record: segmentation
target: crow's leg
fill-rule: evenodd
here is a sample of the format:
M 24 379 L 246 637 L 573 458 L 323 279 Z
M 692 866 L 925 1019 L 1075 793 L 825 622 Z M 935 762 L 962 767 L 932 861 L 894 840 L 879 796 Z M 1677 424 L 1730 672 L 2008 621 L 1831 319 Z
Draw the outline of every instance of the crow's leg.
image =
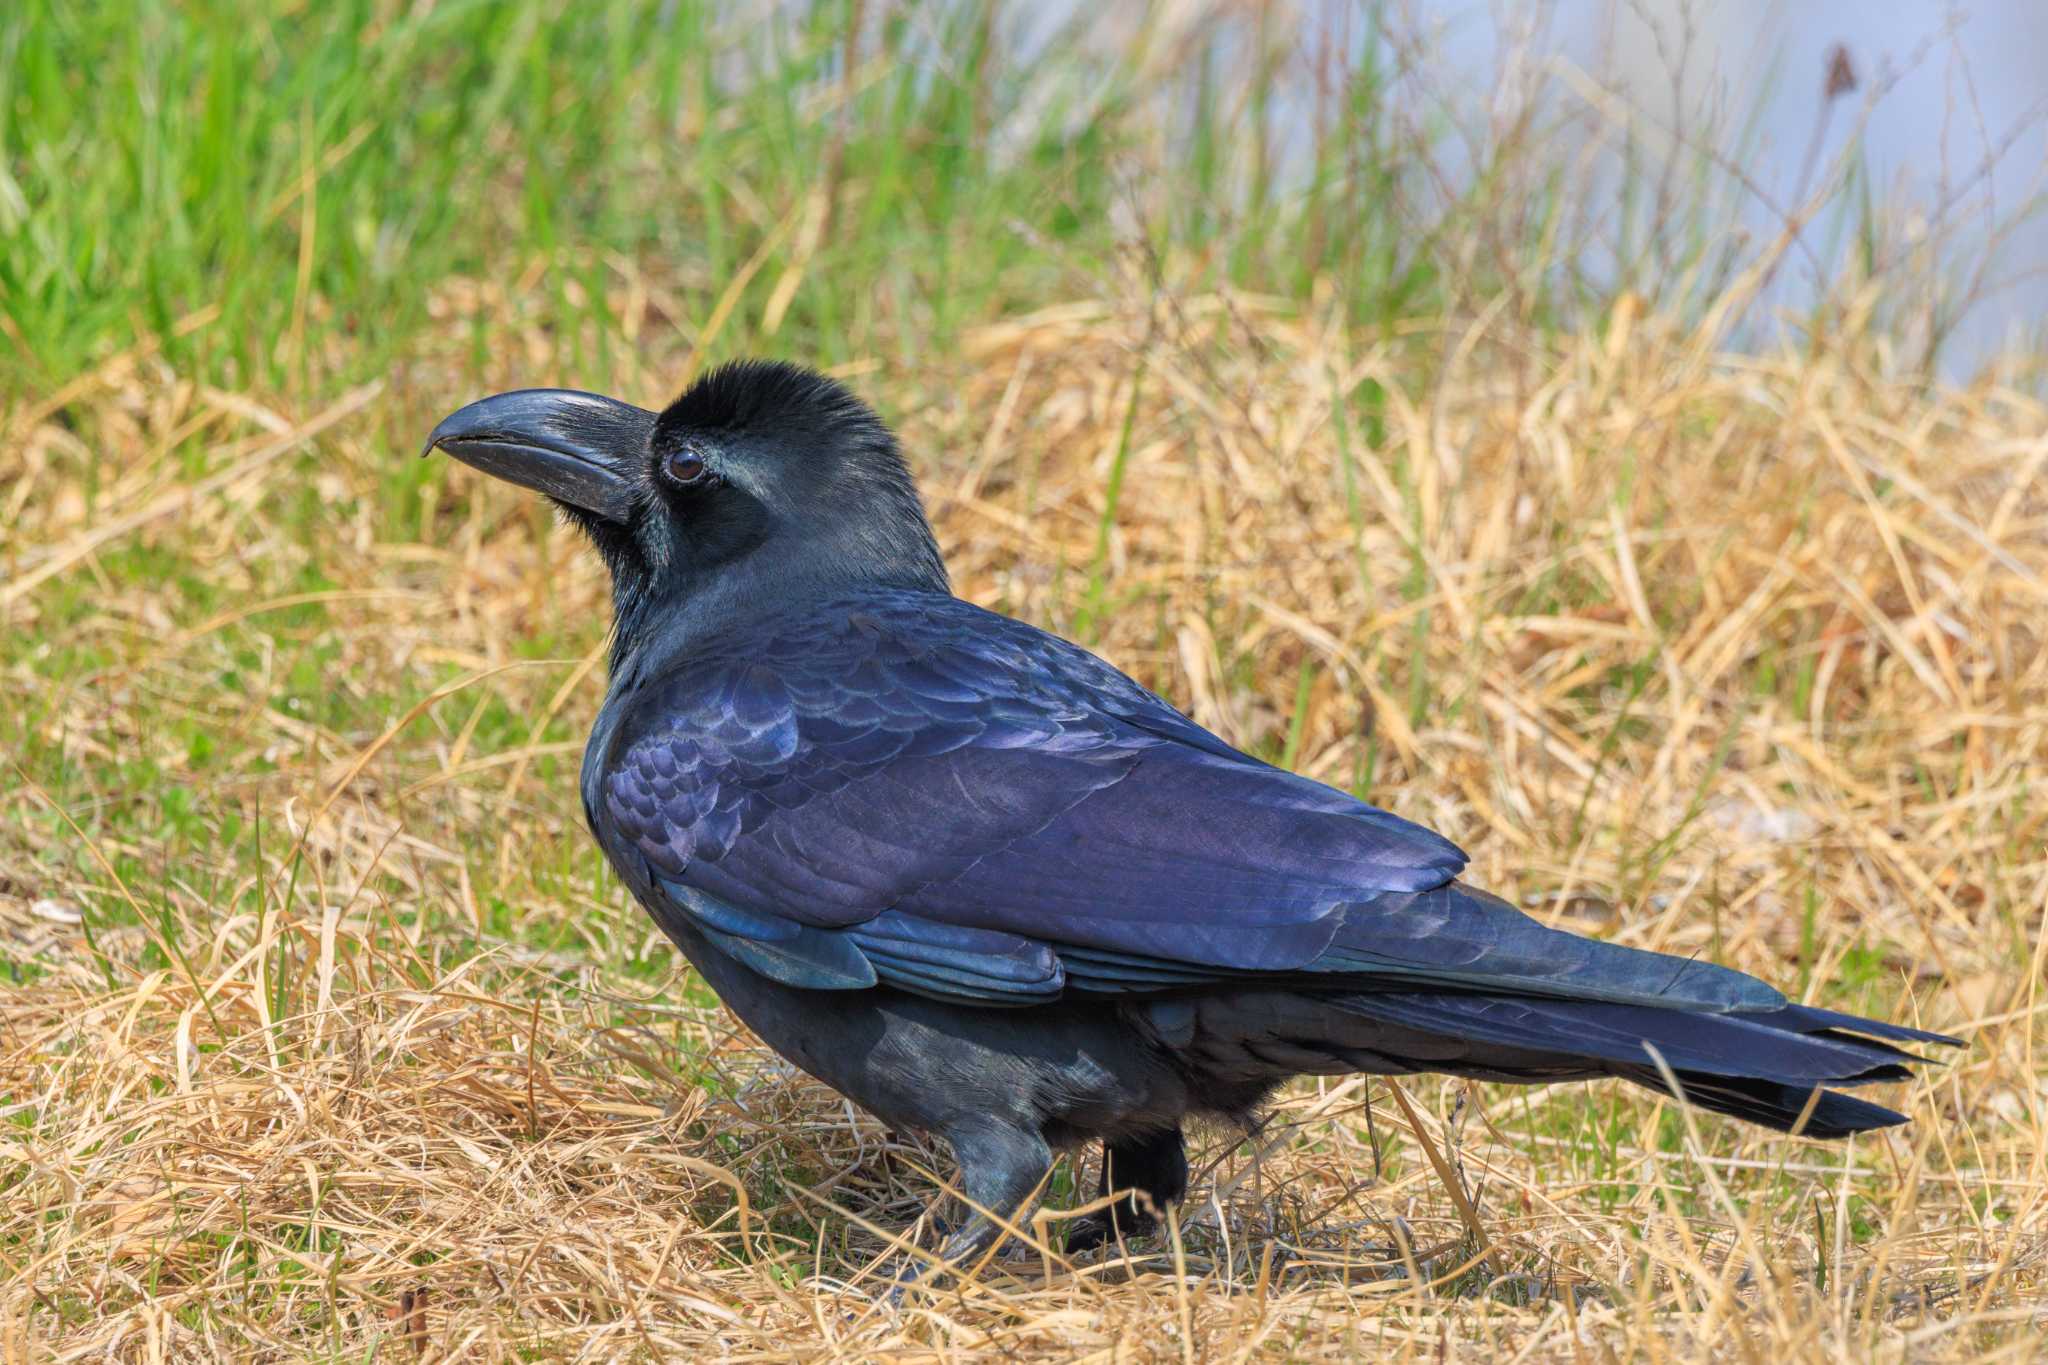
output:
M 945 1241 L 937 1255 L 955 1270 L 970 1268 L 1006 1234 L 997 1219 L 1005 1219 L 1016 1225 L 1052 1163 L 1052 1152 L 1040 1133 L 1019 1127 L 995 1124 L 983 1124 L 946 1133 L 960 1170 L 959 1189 L 969 1203 L 966 1220 Z M 896 1274 L 898 1291 L 938 1267 L 916 1265 Z
M 1178 1202 L 1186 1193 L 1188 1174 L 1183 1135 L 1177 1128 L 1112 1144 L 1105 1143 L 1100 1194 L 1105 1197 L 1118 1190 L 1130 1191 L 1108 1208 L 1083 1217 L 1068 1237 L 1066 1251 L 1071 1254 L 1087 1251 L 1121 1236 L 1128 1237 L 1150 1232 L 1169 1205 Z

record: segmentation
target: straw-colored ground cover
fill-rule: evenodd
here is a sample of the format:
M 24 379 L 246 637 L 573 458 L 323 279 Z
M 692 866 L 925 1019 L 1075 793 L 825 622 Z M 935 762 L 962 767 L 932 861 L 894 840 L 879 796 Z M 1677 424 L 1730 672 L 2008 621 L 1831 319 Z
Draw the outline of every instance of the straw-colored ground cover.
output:
M 616 1 L 272 0 L 0 3 L 0 1360 L 743 1358 L 1945 1361 L 2038 1358 L 2048 1351 L 2048 1056 L 2042 995 L 2048 886 L 2048 417 L 2038 393 L 1926 385 L 1934 345 L 1998 262 L 1954 247 L 2003 135 L 1930 223 L 1889 213 L 1854 157 L 1850 103 L 1879 100 L 1895 72 L 1825 73 L 1810 182 L 1761 187 L 1714 127 L 1651 127 L 1595 80 L 1505 47 L 1490 85 L 1433 66 L 1433 6 L 1207 2 L 1085 6 L 1058 32 L 995 0 Z M 1426 1078 L 1297 1087 L 1256 1134 L 1206 1133 L 1176 1234 L 1070 1264 L 1049 1218 L 1034 1249 L 890 1312 L 869 1274 L 951 1171 L 945 1152 L 884 1131 L 737 1029 L 608 875 L 582 827 L 574 770 L 602 686 L 603 574 L 538 500 L 415 451 L 436 418 L 484 391 L 563 382 L 656 404 L 709 361 L 743 353 L 835 366 L 901 428 L 963 594 L 1088 642 L 1244 747 L 1442 828 L 1473 854 L 1472 878 L 1575 930 L 1745 967 L 1806 1000 L 1950 1031 L 1969 1046 L 1885 1095 L 1912 1125 L 1838 1146 L 1780 1139 L 1615 1086 L 1519 1090 Z M 1808 302 L 1799 352 L 1728 353 Z M 1048 1209 L 1095 1188 L 1087 1161 L 1052 1173 Z M 1732 219 L 1775 195 L 1762 237 Z
M 1434 1079 L 1299 1086 L 1256 1135 L 1208 1134 L 1178 1232 L 1105 1263 L 1026 1253 L 892 1313 L 856 1282 L 949 1170 L 944 1154 L 896 1137 L 767 1053 L 685 974 L 585 841 L 572 783 L 580 736 L 601 694 L 602 571 L 543 509 L 446 462 L 423 476 L 417 520 L 395 529 L 370 513 L 432 419 L 478 388 L 444 361 L 477 329 L 516 339 L 528 297 L 459 283 L 436 297 L 437 338 L 378 386 L 299 406 L 198 384 L 141 348 L 12 413 L 4 449 L 7 774 L 0 795 L 0 1355 L 10 1359 L 930 1356 L 941 1359 L 1967 1359 L 2032 1357 L 2048 1321 L 2042 966 L 2048 735 L 2048 446 L 2040 404 L 2009 392 L 1937 392 L 1889 380 L 1869 347 L 1770 360 L 1723 356 L 1625 302 L 1599 336 L 1546 337 L 1497 313 L 1441 332 L 1362 337 L 1317 309 L 1246 296 L 1111 293 L 973 329 L 943 372 L 874 364 L 852 378 L 901 425 L 963 594 L 1088 640 L 1233 740 L 1442 828 L 1475 854 L 1471 877 L 1570 927 L 1750 969 L 1804 998 L 1959 1033 L 1969 1048 L 1888 1097 L 1913 1124 L 1842 1146 L 1783 1140 L 1615 1086 L 1523 1090 Z M 628 395 L 649 402 L 682 377 L 686 349 L 647 341 Z M 484 385 L 534 378 L 512 345 L 484 366 Z M 1437 359 L 1427 388 L 1394 360 L 1420 347 Z M 1052 1204 L 1093 1180 L 1062 1168 Z

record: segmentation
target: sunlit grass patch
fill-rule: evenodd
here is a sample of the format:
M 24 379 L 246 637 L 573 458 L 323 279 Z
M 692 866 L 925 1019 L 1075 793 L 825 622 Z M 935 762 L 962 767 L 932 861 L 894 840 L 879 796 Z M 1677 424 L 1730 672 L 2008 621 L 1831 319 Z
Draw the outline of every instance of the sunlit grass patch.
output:
M 1540 196 L 1520 216 L 1483 197 L 1420 221 L 1374 69 L 1349 71 L 1312 189 L 1260 184 L 1247 110 L 1276 96 L 1165 26 L 1042 77 L 957 12 L 890 6 L 849 54 L 830 4 L 767 31 L 690 4 L 153 8 L 27 4 L 0 15 L 7 171 L 34 212 L 1 217 L 0 618 L 0 1355 L 454 1357 L 840 1355 L 1237 1357 L 1961 1359 L 2028 1352 L 2042 1329 L 2044 761 L 2048 756 L 2043 405 L 1990 384 L 1949 392 L 1896 363 L 1883 333 L 1845 323 L 1800 354 L 1731 355 L 1694 307 L 1560 301 L 1502 285 L 1543 275 Z M 752 1041 L 626 898 L 583 831 L 574 773 L 602 685 L 604 575 L 544 505 L 416 450 L 436 417 L 484 390 L 561 381 L 654 403 L 697 365 L 753 349 L 836 367 L 900 427 L 963 595 L 1086 640 L 1240 746 L 1439 827 L 1474 853 L 1472 879 L 1573 930 L 1743 967 L 1812 1002 L 1963 1034 L 1970 1049 L 1888 1095 L 1913 1125 L 1837 1147 L 1781 1140 L 1613 1085 L 1513 1089 L 1441 1080 L 1357 1080 L 1296 1086 L 1257 1134 L 1203 1134 L 1179 1233 L 1108 1265 L 1029 1255 L 894 1316 L 856 1288 L 951 1168 L 919 1135 L 888 1133 Z M 1167 139 L 1131 97 L 1172 77 L 1189 110 Z M 1095 1187 L 1087 1162 L 1054 1172 L 1056 1206 Z M 936 68 L 893 60 L 922 46 L 979 55 Z M 1455 1170 L 1478 1234 L 1436 1174 L 1430 1147 Z
M 1186 329 L 1159 335 L 1136 303 L 1000 324 L 969 334 L 970 382 L 935 395 L 911 372 L 870 378 L 902 422 L 963 593 L 1036 620 L 1090 625 L 1109 654 L 1236 741 L 1448 830 L 1476 854 L 1472 876 L 1577 929 L 1753 970 L 1818 1003 L 1964 1032 L 1973 1048 L 1897 1096 L 1913 1126 L 1839 1147 L 1786 1142 L 1612 1086 L 1496 1087 L 1404 1080 L 1470 1194 L 1487 1241 L 1475 1242 L 1378 1081 L 1291 1091 L 1261 1134 L 1208 1136 L 1182 1242 L 1201 1349 L 1343 1354 L 1365 1341 L 1493 1343 L 1566 1356 L 1568 1321 L 1617 1350 L 1705 1348 L 1729 1329 L 1795 1354 L 1970 1350 L 2027 1329 L 2039 1258 L 2038 975 L 2043 655 L 2015 608 L 2044 552 L 2033 494 L 1999 477 L 1997 451 L 2039 414 L 2013 395 L 1925 395 L 1871 381 L 1817 392 L 1795 362 L 1724 361 L 1670 393 L 1653 336 L 1630 375 L 1599 389 L 1570 343 L 1547 352 L 1553 404 L 1534 413 L 1487 381 L 1489 337 L 1466 373 L 1436 376 L 1429 422 L 1382 351 L 1348 350 L 1295 310 L 1189 297 Z M 60 575 L 15 609 L 23 641 L 42 612 L 75 617 L 74 637 L 18 652 L 10 671 L 20 772 L 5 845 L 7 1260 L 20 1271 L 9 1310 L 34 1342 L 142 1340 L 355 1353 L 420 1332 L 435 1349 L 764 1351 L 821 1331 L 854 1353 L 989 1334 L 1050 1354 L 1171 1328 L 1173 1249 L 1143 1245 L 1130 1272 L 1005 1263 L 937 1328 L 873 1313 L 858 1295 L 816 1317 L 819 1286 L 858 1278 L 918 1216 L 944 1154 L 872 1124 L 750 1043 L 621 894 L 582 832 L 573 765 L 597 696 L 603 583 L 560 527 L 459 474 L 440 490 L 429 541 L 361 534 L 379 468 L 410 450 L 336 434 L 293 463 L 102 554 L 164 569 L 153 581 Z M 1324 374 L 1378 368 L 1393 420 L 1380 446 L 1340 444 Z M 1616 430 L 1661 442 L 1709 411 L 1721 455 L 1640 466 L 1624 496 Z M 1874 505 L 1829 453 L 1826 432 L 1847 428 L 1864 459 L 1920 492 Z M 291 469 L 335 479 L 325 516 L 271 522 Z M 62 546 L 89 527 L 58 512 L 33 525 L 39 544 Z M 1356 515 L 1343 495 L 1347 457 L 1373 506 Z M 1105 469 L 1122 459 L 1126 491 L 1107 520 Z M 144 438 L 104 452 L 116 470 L 148 458 Z M 253 558 L 231 548 L 284 535 L 293 552 Z M 1948 629 L 1909 604 L 1936 583 Z M 947 441 L 940 428 L 998 432 L 993 445 Z

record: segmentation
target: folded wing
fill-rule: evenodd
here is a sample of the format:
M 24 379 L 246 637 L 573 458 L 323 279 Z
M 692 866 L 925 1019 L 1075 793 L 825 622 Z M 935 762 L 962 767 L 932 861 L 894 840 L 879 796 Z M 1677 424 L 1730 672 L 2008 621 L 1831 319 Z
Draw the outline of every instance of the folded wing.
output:
M 848 952 L 866 960 L 877 978 L 949 995 L 1035 998 L 1066 973 L 1055 944 L 1204 975 L 1302 970 L 1325 953 L 1345 923 L 1345 907 L 1380 893 L 1414 893 L 1445 885 L 1465 863 L 1464 855 L 1440 835 L 1237 752 L 1098 659 L 1048 634 L 947 597 L 904 593 L 874 595 L 789 617 L 769 638 L 701 651 L 642 690 L 606 754 L 602 798 L 615 838 L 642 857 L 666 900 L 736 956 L 780 979 L 851 988 L 870 983 Z

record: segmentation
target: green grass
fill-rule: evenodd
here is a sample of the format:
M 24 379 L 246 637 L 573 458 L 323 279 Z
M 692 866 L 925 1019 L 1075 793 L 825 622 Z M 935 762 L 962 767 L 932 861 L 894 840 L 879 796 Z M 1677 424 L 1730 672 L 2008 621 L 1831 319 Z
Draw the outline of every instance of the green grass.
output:
M 570 382 L 652 401 L 690 365 L 765 350 L 821 364 L 948 370 L 961 329 L 1050 301 L 1099 295 L 1140 249 L 1192 291 L 1220 284 L 1299 298 L 1335 280 L 1354 319 L 1399 317 L 1434 307 L 1427 243 L 1410 246 L 1373 45 L 1329 94 L 1306 170 L 1283 190 L 1275 173 L 1277 60 L 1233 76 L 1228 55 L 1259 34 L 1225 22 L 1191 40 L 1201 60 L 1182 64 L 1155 23 L 1117 47 L 1079 20 L 1030 54 L 1010 50 L 1022 6 L 800 4 L 764 21 L 752 6 L 625 0 L 588 4 L 164 3 L 106 6 L 27 0 L 0 13 L 0 394 L 31 406 L 89 379 L 112 355 L 152 351 L 185 380 L 260 395 L 287 419 L 307 417 L 352 383 L 379 379 L 390 394 L 347 428 L 394 453 L 345 509 L 393 544 L 420 536 L 447 483 L 440 463 L 405 460 L 427 409 L 487 382 Z M 60 728 L 77 684 L 31 693 L 0 739 L 92 833 L 150 845 L 227 869 L 245 862 L 253 832 L 169 783 L 258 782 L 276 763 L 234 747 L 235 713 L 255 694 L 324 737 L 374 735 L 465 669 L 409 670 L 402 691 L 351 691 L 329 604 L 311 600 L 215 631 L 155 712 L 150 742 L 110 765 L 77 760 Z M 249 603 L 336 593 L 362 582 L 295 547 L 292 563 L 231 588 L 176 547 L 128 537 L 38 591 L 34 617 L 0 616 L 0 650 L 51 679 L 101 679 L 129 658 L 133 625 L 107 618 L 106 584 L 146 584 L 169 619 L 191 624 Z M 484 753 L 577 737 L 559 716 L 530 736 L 513 703 L 453 698 L 424 722 Z M 1092 639 L 1103 613 L 1135 605 L 1108 586 L 1108 543 L 1132 433 L 1127 420 L 1072 624 Z M 343 513 L 310 452 L 260 510 L 285 536 Z M 121 513 L 94 404 L 59 410 L 84 440 L 81 493 L 106 516 Z M 213 425 L 172 429 L 158 457 L 194 481 L 225 464 Z M 533 661 L 580 656 L 589 631 L 520 632 L 511 648 Z M 595 881 L 595 857 L 574 837 L 536 851 L 565 875 Z M 458 294 L 503 297 L 525 278 L 517 304 L 470 307 L 467 329 L 436 322 Z M 531 800 L 563 787 L 569 760 L 547 755 L 526 776 Z M 549 545 L 565 534 L 536 506 L 512 507 Z M 147 882 L 156 869 L 117 855 L 115 873 Z M 856 9 L 868 18 L 856 44 L 843 31 Z
M 1187 188 L 1141 226 L 1151 252 L 1195 257 L 1198 276 L 1292 296 L 1334 278 L 1361 319 L 1425 311 L 1433 294 L 1427 251 L 1401 213 L 1378 68 L 1366 61 L 1347 71 L 1300 184 L 1278 189 L 1265 147 L 1283 137 L 1267 97 L 1277 62 L 1244 83 L 1216 79 L 1217 52 L 1245 39 L 1229 27 L 1200 39 L 1201 60 L 1182 72 L 1151 28 L 1119 50 L 1078 23 L 1029 54 L 1007 51 L 1003 38 L 1028 12 L 924 1 L 872 13 L 856 46 L 840 33 L 853 2 L 776 7 L 628 0 L 581 4 L 209 3 L 102 6 L 23 0 L 0 17 L 0 305 L 12 345 L 0 349 L 0 376 L 17 391 L 60 385 L 106 352 L 154 336 L 181 370 L 219 384 L 307 394 L 402 364 L 444 281 L 541 271 L 548 284 L 534 325 L 552 341 L 546 368 L 604 374 L 615 364 L 622 276 L 643 272 L 669 287 L 683 315 L 655 317 L 713 356 L 772 347 L 828 364 L 944 351 L 962 324 L 1079 289 L 1130 244 L 1113 223 L 1121 202 L 1158 203 L 1139 187 L 1162 173 Z M 714 325 L 724 291 L 742 278 L 725 323 Z M 769 304 L 792 271 L 795 291 L 771 316 Z M 489 362 L 489 337 L 476 332 L 470 359 Z
M 1894 1017 L 1943 993 L 1901 965 L 1936 949 L 2002 984 L 1976 1011 L 2027 1010 L 2038 852 L 2025 643 L 1999 593 L 1944 556 L 1951 533 L 1886 484 L 1919 584 L 1975 584 L 1948 604 L 2011 676 L 1955 644 L 1987 726 L 1912 745 L 1927 700 L 1817 567 L 1756 622 L 1756 639 L 1691 692 L 1668 686 L 1695 621 L 1785 562 L 1851 565 L 1910 631 L 1905 595 L 1807 422 L 1818 412 L 1982 521 L 1998 490 L 1942 471 L 2039 426 L 2005 408 L 1940 408 L 1924 447 L 1852 425 L 1867 411 L 1919 413 L 1841 336 L 1842 382 L 1812 394 L 1781 369 L 1734 387 L 1683 363 L 1683 307 L 1637 335 L 1646 370 L 1599 381 L 1607 299 L 1582 295 L 1545 254 L 1567 190 L 1530 131 L 1503 140 L 1452 203 L 1421 193 L 1441 118 L 1401 109 L 1380 47 L 1365 39 L 1320 89 L 1280 58 L 1279 8 L 1235 10 L 1188 38 L 1155 21 L 1113 43 L 1085 24 L 1019 50 L 1020 5 L 821 3 L 757 12 L 694 0 L 92 5 L 18 0 L 0 12 L 0 501 L 29 480 L 21 524 L 0 525 L 0 593 L 164 491 L 190 487 L 370 381 L 375 400 L 249 482 L 101 543 L 0 608 L 0 979 L 57 1039 L 11 1075 L 68 1077 L 68 1089 L 0 1088 L 0 1121 L 28 1134 L 93 1132 L 67 1172 L 163 1125 L 124 1107 L 171 1093 L 183 1013 L 204 1082 L 306 1081 L 342 1109 L 374 1088 L 348 1068 L 356 1046 L 414 1102 L 487 1062 L 517 1076 L 531 1046 L 579 1102 L 626 1096 L 682 1116 L 632 1145 L 546 1097 L 460 1129 L 510 1163 L 567 1161 L 566 1194 L 603 1183 L 579 1162 L 682 1151 L 726 1164 L 753 1191 L 783 1263 L 754 1266 L 731 1231 L 725 1185 L 612 1207 L 614 1234 L 544 1228 L 472 1189 L 496 1236 L 640 1245 L 685 1220 L 708 1247 L 692 1272 L 806 1281 L 816 1243 L 841 1270 L 877 1244 L 797 1191 L 848 1169 L 851 1205 L 889 1227 L 917 1213 L 918 1178 L 876 1175 L 868 1143 L 819 1092 L 761 1078 L 713 999 L 624 895 L 583 831 L 574 772 L 597 681 L 561 691 L 603 637 L 602 594 L 572 535 L 535 502 L 412 452 L 436 416 L 482 389 L 563 381 L 653 403 L 703 363 L 760 351 L 848 369 L 906 430 L 964 583 L 983 598 L 1085 639 L 1188 702 L 1187 657 L 1205 651 L 1215 721 L 1250 750 L 1461 830 L 1490 885 L 1598 898 L 1601 932 L 1679 932 L 1674 948 L 1737 961 L 1827 1005 Z M 240 1299 L 179 1308 L 188 1326 L 390 1356 L 401 1334 L 372 1305 L 438 1265 L 437 1293 L 499 1271 L 467 1245 L 384 1254 L 430 1226 L 335 1181 L 347 1148 L 304 1190 L 277 1177 L 240 1195 L 242 1226 L 196 1222 L 144 1258 L 151 1294 L 201 1282 Z M 1499 1131 L 1462 1130 L 1486 1218 L 1519 1227 L 1537 1165 L 1572 1213 L 1639 1239 L 1652 1213 L 1726 1231 L 1712 1194 L 1690 1184 L 1682 1115 L 1616 1086 L 1477 1092 Z M 1309 1123 L 1275 1156 L 1292 1183 L 1238 1196 L 1239 1228 L 1309 1246 L 1330 1217 L 1382 1216 L 1434 1179 L 1411 1139 L 1383 1121 L 1373 1162 L 1353 1116 Z M 1103 321 L 1035 341 L 1033 378 L 972 510 L 949 501 L 1025 348 L 987 343 L 986 323 L 1079 301 Z M 1761 1166 L 1729 1178 L 1802 1269 L 1831 1285 L 1861 1270 L 1807 1256 L 1814 1177 Z M 1949 1199 L 2031 1140 L 1969 1097 L 2031 1083 L 2016 1044 L 1956 1105 L 1993 1138 L 1986 1157 L 1940 1148 Z M 1826 833 L 1782 855 L 1713 824 L 1750 783 L 1772 800 L 1829 817 Z M 1969 938 L 1920 922 L 1919 886 L 1849 839 L 1861 827 L 1905 829 L 1914 869 L 1967 903 Z M 1525 624 L 1630 621 L 1607 557 L 1618 510 L 1637 548 L 1655 629 L 1629 641 Z M 456 1028 L 475 999 L 507 1016 L 473 1048 L 404 1033 L 419 996 Z M 0 1280 L 91 1220 L 0 1224 Z M 1850 1243 L 1923 1215 L 1900 1169 L 1881 1204 L 1849 1199 Z M 7 937 L 43 897 L 84 915 L 77 941 Z M 69 1269 L 42 1307 L 85 1334 L 104 1306 Z M 1510 1268 L 1555 1277 L 1576 1224 L 1533 1234 Z M 1612 1258 L 1578 1266 L 1617 1302 L 1666 1293 Z M 1253 594 L 1309 617 L 1348 652 L 1328 655 L 1260 615 Z M 318 1024 L 322 912 L 340 905 L 334 1009 Z M 1828 685 L 1828 769 L 1788 744 Z M 42 1165 L 0 1154 L 0 1187 L 51 1200 Z M 1506 698 L 1583 769 L 1554 758 L 1487 707 Z M 401 1113 L 375 1155 L 382 1180 L 411 1161 Z M 666 1281 L 631 1270 L 604 1282 L 633 1304 Z M 1286 448 L 1273 431 L 1322 405 L 1329 420 Z M 324 1219 L 335 1206 L 384 1230 L 353 1242 Z M 1673 238 L 1704 260 L 1726 245 L 1692 222 Z M 1714 1155 L 1779 1150 L 1722 1125 Z M 115 1049 L 103 998 L 145 1022 Z M 1683 1272 L 1657 1272 L 1718 1296 L 1723 1265 Z M 521 1320 L 524 1349 L 582 1318 Z M 1466 1092 L 1431 1080 L 1415 1090 L 1440 1115 Z M 1742 509 L 1721 500 L 1748 467 L 1767 471 Z M 1445 357 L 1480 315 L 1486 339 L 1456 368 Z M 2020 555 L 2035 512 L 2021 502 L 2004 534 Z M 283 1089 L 258 1101 L 266 1124 L 293 1123 Z M 144 1080 L 88 1083 L 147 1053 Z M 756 1316 L 766 1291 L 744 1280 L 729 1302 Z M 397 726 L 393 742 L 344 786 L 352 761 Z M 2000 1234 L 1978 1225 L 1967 1254 L 1985 1264 Z M 1529 405 L 1551 379 L 1578 407 Z M 435 1178 L 474 1177 L 458 1152 Z

